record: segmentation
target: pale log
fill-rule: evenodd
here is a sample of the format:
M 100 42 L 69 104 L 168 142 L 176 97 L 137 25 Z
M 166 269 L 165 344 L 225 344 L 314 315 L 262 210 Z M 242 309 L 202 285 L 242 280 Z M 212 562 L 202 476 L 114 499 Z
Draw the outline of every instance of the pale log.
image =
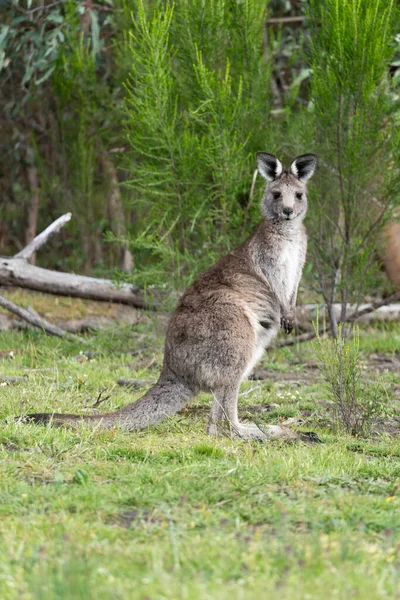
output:
M 23 258 L 13 258 L 1 257 L 0 262 L 0 285 L 10 285 L 58 295 L 76 297 L 100 301 L 117 302 L 130 305 L 135 307 L 153 309 L 154 305 L 149 305 L 136 294 L 138 288 L 130 284 L 115 285 L 111 280 L 95 278 L 45 269 L 30 264 Z

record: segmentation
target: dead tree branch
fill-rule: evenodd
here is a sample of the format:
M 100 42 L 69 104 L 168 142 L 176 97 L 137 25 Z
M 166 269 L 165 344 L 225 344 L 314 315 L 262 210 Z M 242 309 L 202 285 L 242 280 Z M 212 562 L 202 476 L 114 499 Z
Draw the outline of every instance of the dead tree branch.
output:
M 105 279 L 95 278 L 41 268 L 28 263 L 28 259 L 41 247 L 45 244 L 49 237 L 60 230 L 71 218 L 71 213 L 67 213 L 58 219 L 45 230 L 31 241 L 26 247 L 13 257 L 0 257 L 0 285 L 11 285 L 57 295 L 76 297 L 100 301 L 123 303 L 137 308 L 155 310 L 157 305 L 148 303 L 137 295 L 138 287 L 125 283 L 116 286 L 113 281 Z
M 61 338 L 86 344 L 87 341 L 79 337 L 69 333 L 58 327 L 50 323 L 41 317 L 34 311 L 29 311 L 13 303 L 2 296 L 0 296 L 0 306 L 18 316 L 31 325 L 39 329 L 43 330 L 47 333 Z
M 31 265 L 21 258 L 0 258 L 0 285 L 11 285 L 57 295 L 69 296 L 102 301 L 123 303 L 139 308 L 156 309 L 155 305 L 150 305 L 136 295 L 137 288 L 129 284 L 124 284 L 117 286 L 110 280 L 95 278 L 62 272 L 54 271 Z
M 60 217 L 42 232 L 38 235 L 22 250 L 13 257 L 16 258 L 21 258 L 27 260 L 40 248 L 44 245 L 53 234 L 58 232 L 66 223 L 70 221 L 72 214 L 70 213 L 66 213 Z

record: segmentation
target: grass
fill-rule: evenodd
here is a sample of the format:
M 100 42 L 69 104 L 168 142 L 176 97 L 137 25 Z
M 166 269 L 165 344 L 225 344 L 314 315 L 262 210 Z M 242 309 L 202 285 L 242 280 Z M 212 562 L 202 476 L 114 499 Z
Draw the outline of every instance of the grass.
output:
M 276 423 L 280 416 L 295 416 L 306 410 L 310 415 L 307 429 L 316 429 L 325 442 L 318 446 L 246 443 L 225 438 L 214 440 L 205 436 L 205 411 L 185 411 L 157 427 L 134 434 L 112 431 L 60 429 L 17 423 L 11 417 L 25 411 L 89 411 L 103 387 L 111 397 L 99 407 L 107 411 L 142 395 L 143 390 L 133 392 L 115 385 L 118 378 L 156 379 L 162 359 L 162 330 L 145 320 L 133 328 L 119 326 L 90 338 L 91 360 L 82 356 L 78 345 L 47 337 L 39 332 L 4 332 L 0 339 L 1 375 L 25 375 L 27 379 L 18 385 L 1 386 L 0 474 L 0 599 L 97 599 L 181 600 L 279 598 L 292 599 L 341 598 L 400 598 L 400 496 L 398 492 L 400 439 L 383 435 L 369 439 L 354 439 L 325 428 L 320 400 L 324 400 L 324 388 L 318 379 L 295 384 L 313 355 L 310 346 L 278 351 L 265 357 L 262 366 L 277 374 L 278 380 L 244 383 L 242 403 L 249 411 L 252 405 L 273 403 L 272 410 L 255 415 L 258 420 Z M 393 325 L 386 329 L 365 330 L 360 341 L 365 355 L 380 351 L 392 356 L 400 344 L 400 327 Z M 400 373 L 382 373 L 391 384 L 400 384 Z M 293 373 L 293 381 L 279 383 L 279 373 Z M 195 400 L 196 407 L 210 404 L 208 396 Z

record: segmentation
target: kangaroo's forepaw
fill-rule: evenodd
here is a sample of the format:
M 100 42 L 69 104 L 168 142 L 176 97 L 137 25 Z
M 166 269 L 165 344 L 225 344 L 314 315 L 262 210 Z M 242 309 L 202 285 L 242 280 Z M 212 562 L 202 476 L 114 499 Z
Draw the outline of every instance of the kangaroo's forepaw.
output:
M 294 318 L 290 315 L 285 315 L 281 317 L 281 321 L 280 322 L 281 328 L 283 328 L 286 334 L 290 334 L 293 331 L 294 327 Z

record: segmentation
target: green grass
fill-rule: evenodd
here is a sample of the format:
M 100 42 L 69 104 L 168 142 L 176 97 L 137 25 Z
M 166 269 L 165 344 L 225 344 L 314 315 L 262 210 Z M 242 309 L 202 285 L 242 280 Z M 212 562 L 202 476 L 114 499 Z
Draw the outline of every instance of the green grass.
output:
M 324 400 L 324 387 L 317 379 L 301 386 L 277 386 L 269 381 L 244 383 L 243 406 L 274 402 L 273 411 L 255 415 L 257 420 L 277 423 L 279 416 L 297 416 L 304 408 L 312 413 L 306 429 L 316 429 L 325 443 L 317 446 L 249 443 L 222 438 L 214 441 L 206 436 L 205 412 L 184 412 L 155 428 L 135 434 L 42 427 L 15 422 L 12 417 L 23 411 L 88 411 L 103 387 L 112 397 L 99 406 L 101 410 L 110 410 L 140 396 L 143 390 L 131 392 L 116 385 L 117 378 L 156 379 L 162 356 L 162 329 L 141 323 L 133 329 L 118 327 L 90 338 L 91 361 L 79 356 L 80 346 L 33 332 L 0 334 L 0 362 L 2 375 L 27 375 L 22 384 L 1 386 L 0 473 L 0 599 L 110 599 L 171 600 L 280 598 L 295 599 L 338 598 L 400 598 L 400 496 L 397 488 L 400 475 L 400 441 L 386 435 L 369 439 L 355 439 L 321 428 L 321 409 L 316 400 Z M 265 356 L 264 366 L 276 371 L 302 373 L 301 362 L 313 360 L 310 345 L 290 350 L 286 349 Z M 399 326 L 384 330 L 369 330 L 361 336 L 362 351 L 392 353 L 399 348 Z M 399 373 L 383 374 L 391 382 L 400 383 Z M 197 399 L 195 405 L 209 404 L 208 396 Z

